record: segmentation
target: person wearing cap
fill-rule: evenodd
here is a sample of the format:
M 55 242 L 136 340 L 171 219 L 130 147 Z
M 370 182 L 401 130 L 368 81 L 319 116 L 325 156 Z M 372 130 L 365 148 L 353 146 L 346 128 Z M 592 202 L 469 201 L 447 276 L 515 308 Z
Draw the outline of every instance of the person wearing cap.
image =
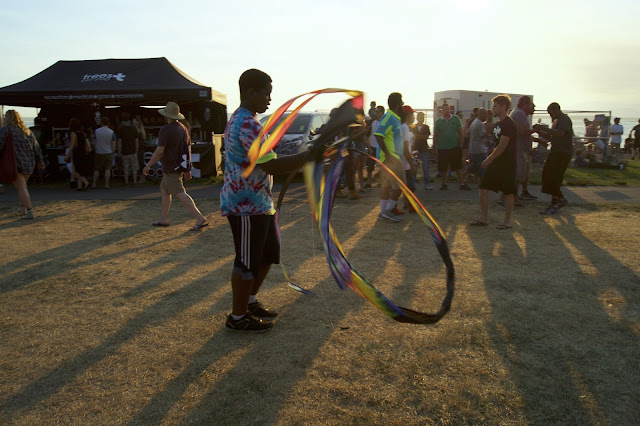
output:
M 407 187 L 414 193 L 416 189 L 416 177 L 415 166 L 413 160 L 412 153 L 415 137 L 411 129 L 414 122 L 414 111 L 410 105 L 404 105 L 403 108 L 402 124 L 403 146 L 403 154 L 402 159 Z M 410 212 L 416 212 L 405 197 L 403 203 L 404 209 Z
M 195 224 L 189 229 L 196 232 L 208 225 L 208 221 L 199 210 L 193 200 L 186 192 L 183 181 L 191 179 L 191 171 L 182 171 L 181 163 L 184 151 L 188 151 L 190 156 L 191 144 L 191 138 L 185 126 L 178 121 L 185 118 L 177 104 L 173 102 L 168 102 L 165 108 L 158 110 L 159 114 L 165 117 L 167 124 L 160 129 L 158 140 L 158 145 L 151 158 L 143 170 L 143 174 L 147 176 L 151 167 L 161 159 L 163 175 L 160 187 L 162 198 L 161 218 L 153 223 L 154 226 L 169 226 L 168 216 L 173 196 L 179 199 L 195 219 Z
M 614 120 L 614 124 L 610 126 L 610 130 L 609 133 L 611 137 L 610 141 L 612 150 L 612 154 L 616 154 L 620 150 L 621 142 L 622 142 L 621 137 L 624 132 L 624 128 L 620 123 L 620 117 L 616 117 Z
M 451 114 L 450 108 L 448 104 L 444 103 L 441 108 L 441 112 L 442 116 L 437 120 L 434 126 L 434 144 L 437 148 L 438 160 L 438 168 L 442 181 L 441 190 L 448 190 L 446 182 L 448 170 L 456 171 L 458 183 L 461 190 L 470 190 L 471 188 L 463 181 L 464 171 L 462 167 L 462 156 L 463 136 L 462 123 L 459 117 Z

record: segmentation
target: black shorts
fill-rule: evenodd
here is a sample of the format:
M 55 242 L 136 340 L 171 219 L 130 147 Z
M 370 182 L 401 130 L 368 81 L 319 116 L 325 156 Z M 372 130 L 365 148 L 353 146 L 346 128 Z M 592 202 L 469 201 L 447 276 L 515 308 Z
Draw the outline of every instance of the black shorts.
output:
M 437 149 L 438 159 L 438 170 L 442 173 L 446 173 L 447 169 L 450 167 L 452 171 L 457 171 L 462 169 L 462 151 L 460 147 L 457 147 L 449 149 Z
M 550 152 L 545 162 L 542 174 L 542 187 L 541 192 L 555 196 L 561 195 L 561 190 L 560 190 L 565 172 L 571 160 L 572 154 L 565 152 L 559 152 Z
M 234 263 L 233 273 L 242 275 L 243 279 L 248 280 L 257 276 L 259 268 L 271 264 L 278 264 L 280 261 L 280 242 L 278 234 L 274 215 L 254 215 L 246 216 L 230 215 L 228 218 L 231 228 L 233 236 L 236 255 Z
M 514 194 L 517 192 L 516 183 L 516 168 L 514 164 L 506 163 L 501 163 L 496 160 L 490 164 L 484 172 L 479 188 L 497 192 L 501 192 L 506 195 Z
M 633 146 L 633 148 L 638 149 L 640 149 L 640 138 L 636 138 L 634 141 Z

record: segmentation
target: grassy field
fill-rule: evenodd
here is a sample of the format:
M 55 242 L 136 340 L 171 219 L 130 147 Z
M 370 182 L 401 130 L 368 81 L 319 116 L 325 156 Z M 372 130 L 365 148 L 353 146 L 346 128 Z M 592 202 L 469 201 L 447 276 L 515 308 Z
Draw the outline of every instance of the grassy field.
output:
M 515 227 L 507 232 L 494 229 L 503 212 L 491 208 L 491 227 L 472 229 L 466 224 L 477 216 L 478 205 L 465 202 L 433 202 L 426 205 L 446 232 L 457 274 L 457 288 L 451 312 L 435 327 L 397 324 L 351 291 L 340 291 L 332 280 L 304 198 L 300 196 L 285 203 L 281 217 L 284 264 L 293 281 L 316 292 L 316 296 L 305 296 L 286 287 L 281 271 L 274 266 L 260 295 L 262 302 L 281 313 L 273 331 L 260 335 L 233 334 L 222 327 L 231 305 L 229 278 L 234 256 L 228 224 L 218 213 L 218 201 L 198 200 L 199 208 L 210 213 L 211 226 L 200 233 L 187 232 L 192 221 L 181 206 L 173 205 L 170 228 L 151 228 L 160 206 L 158 201 L 71 201 L 38 203 L 36 221 L 16 221 L 9 204 L 0 204 L 0 421 L 4 424 L 389 424 L 415 425 L 434 424 L 637 424 L 640 414 L 640 278 L 638 207 L 568 207 L 553 217 L 540 217 L 535 205 L 515 212 Z M 372 192 L 359 202 L 340 201 L 334 211 L 334 226 L 351 262 L 396 303 L 421 310 L 435 310 L 444 294 L 444 269 L 425 227 L 414 215 L 397 224 L 376 222 L 377 200 Z
M 626 166 L 624 170 L 606 169 L 599 169 L 577 168 L 569 166 L 565 174 L 564 181 L 565 185 L 591 186 L 591 185 L 614 186 L 640 186 L 640 160 L 634 160 L 626 161 Z M 532 169 L 532 174 L 530 179 L 530 183 L 535 184 L 541 184 L 542 165 L 534 165 Z

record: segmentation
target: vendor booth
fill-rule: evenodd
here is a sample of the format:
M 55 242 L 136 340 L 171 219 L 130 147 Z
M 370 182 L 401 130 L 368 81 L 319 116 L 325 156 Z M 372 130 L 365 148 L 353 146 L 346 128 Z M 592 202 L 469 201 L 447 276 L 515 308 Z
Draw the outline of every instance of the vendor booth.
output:
M 220 165 L 220 152 L 222 137 L 227 120 L 226 96 L 188 76 L 163 57 L 143 59 L 114 59 L 75 61 L 59 61 L 41 72 L 26 80 L 0 89 L 0 105 L 40 108 L 36 125 L 41 127 L 42 138 L 39 142 L 55 155 L 55 150 L 62 150 L 69 120 L 74 117 L 80 119 L 88 133 L 100 126 L 101 117 L 107 115 L 116 129 L 123 112 L 140 119 L 144 125 L 146 137 L 141 146 L 145 151 L 145 163 L 157 145 L 158 130 L 165 124 L 164 118 L 156 112 L 169 101 L 177 102 L 186 118 L 185 124 L 191 130 L 194 171 L 194 177 L 216 175 Z M 159 173 L 156 168 L 153 173 Z

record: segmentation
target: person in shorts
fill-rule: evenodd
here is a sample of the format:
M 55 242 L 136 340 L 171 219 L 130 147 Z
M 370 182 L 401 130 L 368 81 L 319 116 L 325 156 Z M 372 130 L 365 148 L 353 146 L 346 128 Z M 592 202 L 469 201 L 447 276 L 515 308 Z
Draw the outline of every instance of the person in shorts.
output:
M 117 142 L 118 154 L 122 161 L 125 186 L 128 185 L 128 178 L 130 173 L 132 174 L 134 186 L 137 185 L 138 163 L 137 155 L 138 149 L 138 132 L 131 122 L 129 113 L 123 111 L 121 124 L 118 130 L 118 138 Z
M 194 201 L 186 192 L 183 181 L 191 179 L 191 173 L 181 171 L 180 164 L 185 147 L 190 151 L 191 139 L 186 127 L 177 120 L 185 119 L 178 106 L 175 102 L 168 102 L 165 108 L 158 110 L 159 114 L 164 116 L 167 122 L 160 130 L 158 138 L 158 145 L 151 158 L 143 170 L 143 174 L 147 176 L 151 167 L 161 159 L 163 175 L 160 187 L 162 198 L 162 207 L 160 219 L 152 223 L 153 226 L 169 226 L 168 216 L 173 196 L 179 199 L 195 219 L 195 223 L 189 230 L 198 231 L 207 226 L 208 222 L 197 207 Z
M 446 181 L 448 169 L 456 172 L 458 182 L 460 190 L 470 190 L 470 187 L 463 181 L 464 173 L 462 162 L 463 133 L 461 120 L 458 116 L 452 115 L 448 104 L 444 103 L 441 107 L 442 116 L 436 120 L 434 127 L 434 140 L 433 144 L 437 147 L 437 163 L 442 181 L 441 190 L 448 190 Z
M 221 214 L 228 218 L 234 240 L 235 258 L 231 276 L 232 296 L 232 310 L 225 322 L 226 329 L 250 332 L 263 332 L 272 328 L 277 313 L 264 307 L 257 299 L 257 294 L 272 265 L 279 263 L 280 242 L 276 226 L 275 210 L 272 196 L 273 174 L 283 174 L 300 168 L 310 154 L 307 150 L 297 154 L 279 157 L 272 150 L 260 159 L 257 166 L 247 177 L 242 176 L 249 164 L 248 151 L 263 129 L 256 115 L 266 111 L 271 99 L 272 81 L 269 75 L 257 69 L 251 69 L 244 72 L 239 78 L 240 106 L 230 117 L 224 132 L 225 164 L 224 183 L 220 193 Z
M 397 92 L 389 94 L 388 101 L 389 108 L 382 118 L 374 134 L 380 151 L 380 161 L 399 178 L 406 184 L 403 164 L 401 159 L 404 152 L 404 142 L 402 134 L 402 128 L 401 117 L 403 114 L 403 104 L 402 95 Z M 404 214 L 397 207 L 397 202 L 401 194 L 401 191 L 397 180 L 386 171 L 381 169 L 380 180 L 381 180 L 380 203 L 380 212 L 378 217 L 386 219 L 392 222 L 400 222 L 399 215 Z
M 94 134 L 94 138 L 96 142 L 94 162 L 94 172 L 92 188 L 96 188 L 99 177 L 101 173 L 104 175 L 104 187 L 109 189 L 109 183 L 111 174 L 111 170 L 113 166 L 113 156 L 116 149 L 116 135 L 114 131 L 109 128 L 110 121 L 107 116 L 101 116 L 101 127 L 95 130 Z
M 486 128 L 484 123 L 487 118 L 487 110 L 484 108 L 478 108 L 477 116 L 471 124 L 469 131 L 469 139 L 470 139 L 468 152 L 469 162 L 467 173 L 475 175 L 480 179 L 484 176 L 484 170 L 481 165 L 483 161 L 487 158 L 487 152 L 486 143 L 487 135 Z
M 481 164 L 485 171 L 479 187 L 479 194 L 481 210 L 481 214 L 479 219 L 470 223 L 471 226 L 487 226 L 488 220 L 489 190 L 504 193 L 504 200 L 505 214 L 503 223 L 498 225 L 496 229 L 511 229 L 511 216 L 513 209 L 516 190 L 517 146 L 517 128 L 515 122 L 507 114 L 511 104 L 511 98 L 506 94 L 493 97 L 493 113 L 499 120 L 494 127 L 493 135 L 496 147 L 486 159 Z

